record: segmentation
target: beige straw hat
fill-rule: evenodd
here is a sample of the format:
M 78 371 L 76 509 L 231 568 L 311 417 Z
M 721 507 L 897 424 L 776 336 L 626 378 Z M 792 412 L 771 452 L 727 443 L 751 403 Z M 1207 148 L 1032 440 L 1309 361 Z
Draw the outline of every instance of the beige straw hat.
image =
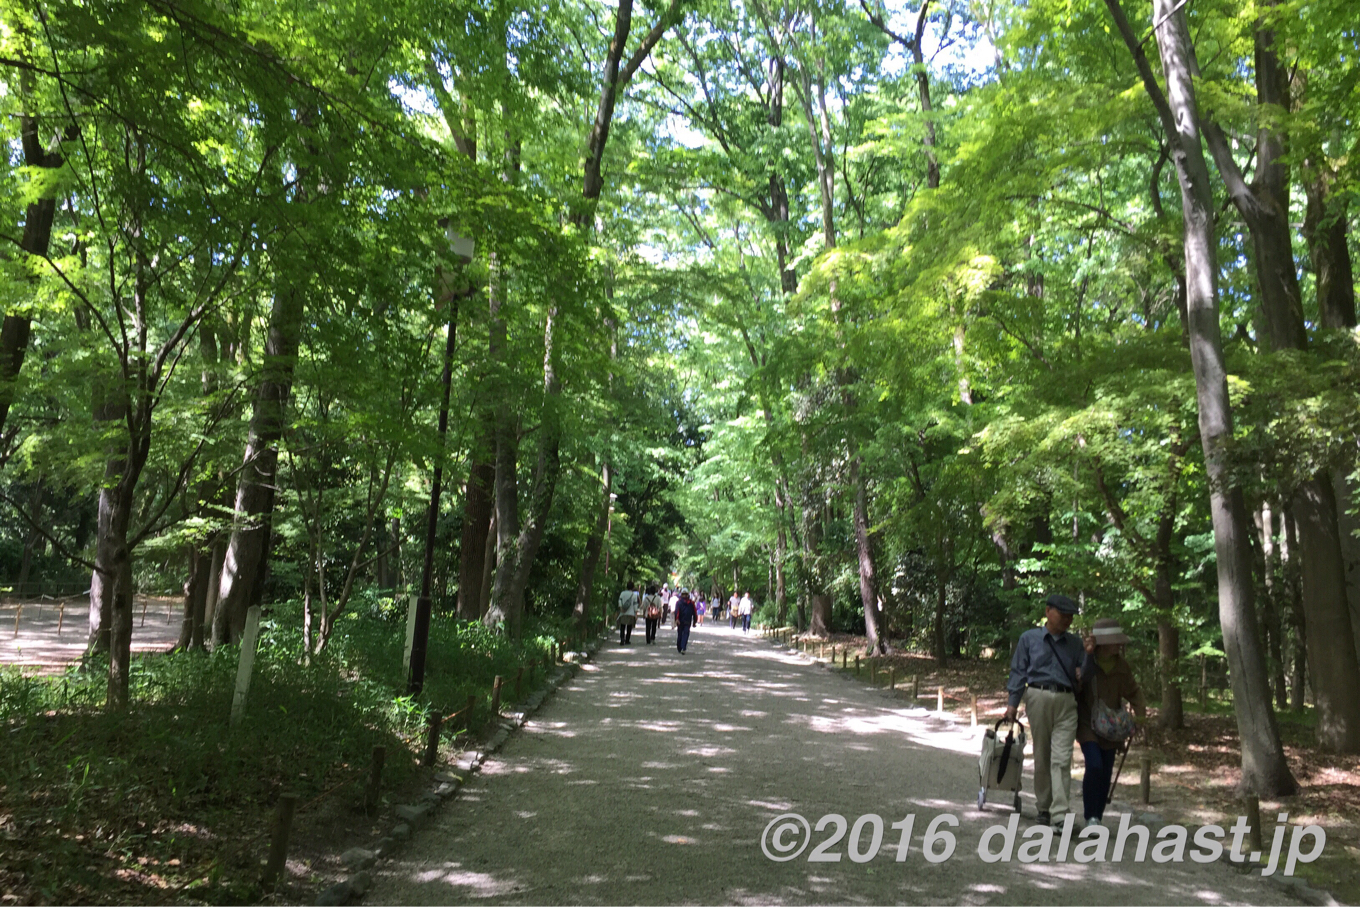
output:
M 1128 644 L 1131 640 L 1123 632 L 1117 620 L 1109 618 L 1097 619 L 1092 626 L 1091 635 L 1097 645 L 1114 644 Z

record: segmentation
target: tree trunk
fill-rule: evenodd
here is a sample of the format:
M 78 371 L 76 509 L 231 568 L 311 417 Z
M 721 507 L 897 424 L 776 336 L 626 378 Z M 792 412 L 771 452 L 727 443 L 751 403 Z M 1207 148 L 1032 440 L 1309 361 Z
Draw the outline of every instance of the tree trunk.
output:
M 1305 483 L 1295 496 L 1293 510 L 1298 523 L 1302 560 L 1302 598 L 1307 631 L 1307 654 L 1317 710 L 1316 730 L 1319 747 L 1325 752 L 1348 754 L 1360 753 L 1360 665 L 1357 661 L 1355 640 L 1346 593 L 1346 584 L 1336 520 L 1336 510 L 1331 483 L 1315 480 Z
M 1283 637 L 1280 610 L 1281 591 L 1276 581 L 1276 573 L 1278 562 L 1274 528 L 1274 515 L 1269 501 L 1263 501 L 1260 512 L 1260 529 L 1262 541 L 1263 579 L 1265 599 L 1261 610 L 1269 641 L 1267 649 L 1270 662 L 1271 682 L 1277 709 L 1284 710 L 1288 705 L 1284 673 Z
M 31 334 L 31 317 L 24 311 L 6 314 L 0 327 L 0 433 L 4 431 L 9 410 L 14 399 L 15 384 L 23 364 Z M 63 167 L 64 159 L 60 151 L 61 136 L 54 137 L 50 146 L 44 147 L 39 133 L 40 125 L 34 114 L 32 73 L 21 70 L 16 81 L 23 108 L 19 118 L 24 164 L 29 167 L 53 170 Z M 29 255 L 47 257 L 55 215 L 57 182 L 44 186 L 43 196 L 27 204 L 23 231 L 19 244 L 20 249 Z M 19 34 L 26 38 L 31 36 L 21 29 Z M 26 50 L 20 50 L 21 56 L 27 56 Z M 36 292 L 36 281 L 31 282 Z
M 1241 491 L 1235 485 L 1227 450 L 1233 431 L 1219 321 L 1214 204 L 1201 142 L 1199 117 L 1193 88 L 1194 58 L 1184 11 L 1174 0 L 1154 0 L 1153 13 L 1156 37 L 1168 86 L 1164 95 L 1118 0 L 1106 1 L 1157 110 L 1172 149 L 1182 196 L 1191 360 L 1196 382 L 1199 425 L 1209 487 L 1217 566 L 1220 626 L 1229 663 L 1242 755 L 1241 789 L 1263 796 L 1291 795 L 1298 788 L 1288 766 L 1266 686 L 1266 670 L 1257 634 L 1248 539 L 1249 521 Z
M 851 460 L 851 478 L 855 494 L 853 515 L 861 599 L 866 625 L 866 644 L 869 654 L 886 654 L 886 622 L 879 598 L 867 509 L 867 484 L 863 476 L 860 459 Z
M 932 629 L 931 646 L 932 656 L 938 664 L 943 665 L 947 662 L 947 651 L 945 633 L 945 614 L 947 601 L 948 575 L 944 568 L 937 567 L 936 576 L 936 597 Z
M 1301 590 L 1301 561 L 1296 520 L 1291 508 L 1286 507 L 1283 514 L 1284 537 L 1281 552 L 1284 569 L 1286 587 L 1290 608 L 1289 615 L 1293 638 L 1290 678 L 1290 709 L 1296 712 L 1302 711 L 1305 701 L 1307 666 L 1307 628 Z
M 1314 272 L 1320 325 L 1328 329 L 1348 329 L 1356 326 L 1356 306 L 1354 277 L 1347 235 L 1348 213 L 1348 198 L 1343 194 L 1333 192 L 1329 180 L 1318 174 L 1305 181 L 1307 201 L 1303 232 L 1308 242 Z
M 578 631 L 584 632 L 589 626 L 589 607 L 593 589 L 594 576 L 603 548 L 609 517 L 612 492 L 612 474 L 607 460 L 601 468 L 601 479 L 603 492 L 598 519 L 587 540 L 583 562 L 574 600 L 573 619 Z
M 180 633 L 175 649 L 185 651 L 204 648 L 204 625 L 209 575 L 211 571 L 212 551 L 192 543 L 186 547 L 188 567 L 184 590 L 183 616 Z
M 239 473 L 235 502 L 235 521 L 226 552 L 212 630 L 213 646 L 237 642 L 244 631 L 248 607 L 262 603 L 264 577 L 270 550 L 272 518 L 278 474 L 278 443 L 282 437 L 303 322 L 305 297 L 299 288 L 286 287 L 275 293 L 261 373 L 261 380 L 255 395 L 243 465 Z
M 495 463 L 494 459 L 495 441 L 494 425 L 489 420 L 472 461 L 466 488 L 460 557 L 459 587 L 457 601 L 457 614 L 460 619 L 475 620 L 480 616 L 478 610 L 482 595 L 482 578 L 485 571 L 486 542 L 490 527 L 494 505 Z

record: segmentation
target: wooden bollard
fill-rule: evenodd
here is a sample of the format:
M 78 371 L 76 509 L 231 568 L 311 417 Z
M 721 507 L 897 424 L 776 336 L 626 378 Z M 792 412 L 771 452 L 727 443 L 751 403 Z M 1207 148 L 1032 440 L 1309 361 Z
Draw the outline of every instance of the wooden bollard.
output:
M 970 727 L 977 727 L 978 721 L 977 694 L 970 692 Z
M 912 699 L 919 699 L 919 675 L 913 674 L 912 677 Z
M 1152 759 L 1150 755 L 1143 755 L 1140 760 L 1141 769 L 1140 780 L 1140 789 L 1141 801 L 1144 805 L 1150 804 L 1151 784 L 1151 771 Z
M 889 686 L 890 690 L 895 690 L 895 666 L 890 666 L 888 671 L 889 681 Z
M 517 673 L 514 685 L 514 692 L 516 701 L 519 701 L 522 695 L 522 686 L 524 671 L 524 667 L 521 665 Z
M 1246 797 L 1246 818 L 1250 826 L 1248 838 L 1249 850 L 1253 852 L 1264 852 L 1259 800 L 1259 796 L 1250 793 Z
M 372 748 L 370 773 L 364 797 L 364 807 L 366 812 L 371 812 L 379 806 L 381 790 L 381 777 L 385 761 L 386 747 L 379 745 Z
M 944 688 L 942 685 L 938 687 L 937 700 L 937 713 L 943 713 L 944 709 L 944 701 L 945 693 Z
M 826 661 L 826 644 L 827 643 L 823 642 L 820 647 L 820 657 L 819 655 L 821 661 Z
M 262 880 L 266 886 L 272 886 L 279 878 L 285 866 L 292 822 L 300 797 L 295 794 L 281 794 L 271 825 L 271 841 L 269 854 Z
M 17 638 L 19 630 L 20 620 L 23 608 L 23 603 L 21 601 L 17 608 L 13 631 L 13 636 Z
M 854 667 L 855 676 L 858 677 L 860 673 L 860 657 L 858 654 L 855 656 Z
M 842 670 L 846 670 L 848 667 L 848 647 L 842 649 L 842 665 L 841 663 Z
M 429 725 L 425 752 L 422 764 L 426 766 L 431 766 L 435 764 L 438 758 L 438 752 L 443 719 L 442 714 L 437 710 L 432 710 L 429 717 Z
M 149 599 L 144 598 L 140 625 L 143 627 L 145 626 L 145 622 Z
M 65 602 L 62 602 L 59 608 L 59 619 L 57 631 L 59 638 L 61 637 L 64 620 L 64 616 Z
M 493 682 L 491 710 L 494 716 L 499 716 L 502 682 L 502 676 L 496 675 Z
M 877 686 L 877 663 L 872 657 L 868 659 L 868 665 L 869 681 L 871 686 Z

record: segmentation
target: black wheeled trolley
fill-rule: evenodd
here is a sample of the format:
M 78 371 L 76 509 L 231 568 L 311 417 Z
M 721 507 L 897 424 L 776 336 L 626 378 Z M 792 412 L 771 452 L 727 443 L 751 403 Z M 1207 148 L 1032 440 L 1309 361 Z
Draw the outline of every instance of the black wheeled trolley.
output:
M 1003 718 L 998 720 L 995 727 L 985 730 L 979 762 L 980 786 L 977 798 L 979 810 L 985 805 L 989 790 L 1013 793 L 1013 808 L 1019 813 L 1021 806 L 1020 790 L 1026 738 L 1025 726 L 1018 721 L 1008 722 Z M 1000 730 L 1003 724 L 1009 725 L 1003 737 Z

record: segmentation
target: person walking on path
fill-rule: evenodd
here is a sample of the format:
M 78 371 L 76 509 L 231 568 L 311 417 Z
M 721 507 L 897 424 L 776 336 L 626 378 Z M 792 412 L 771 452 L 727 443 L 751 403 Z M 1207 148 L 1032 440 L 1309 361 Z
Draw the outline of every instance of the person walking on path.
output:
M 632 630 L 637 620 L 637 612 L 640 600 L 640 595 L 636 588 L 637 584 L 630 581 L 627 587 L 620 595 L 618 602 L 619 615 L 618 622 L 620 633 L 620 645 L 631 645 L 631 636 Z
M 739 600 L 736 592 L 734 591 L 728 600 L 727 605 L 729 624 L 729 628 L 735 630 L 739 617 Z
M 1082 792 L 1086 826 L 1101 825 L 1108 796 L 1115 758 L 1121 746 L 1134 732 L 1136 725 L 1122 706 L 1127 700 L 1140 721 L 1146 716 L 1146 704 L 1143 693 L 1123 655 L 1124 646 L 1130 641 L 1115 619 L 1099 619 L 1093 624 L 1091 634 L 1085 641 L 1086 656 L 1080 672 L 1077 738 L 1085 764 Z
M 677 649 L 682 654 L 686 653 L 691 629 L 697 619 L 697 613 L 696 608 L 687 591 L 682 591 L 675 609 L 677 634 Z
M 1080 606 L 1065 595 L 1053 594 L 1045 601 L 1045 625 L 1025 631 L 1020 637 L 1012 661 L 1007 689 L 1009 696 L 1005 719 L 1013 721 L 1023 699 L 1034 745 L 1034 784 L 1039 823 L 1061 826 L 1069 809 L 1071 790 L 1071 760 L 1078 723 L 1076 688 L 1085 651 L 1080 637 L 1067 632 Z
M 704 619 L 706 614 L 707 608 L 706 604 L 702 597 L 699 597 L 696 604 L 696 625 L 703 625 Z
M 753 608 L 753 604 L 749 590 L 748 590 L 741 599 L 738 606 L 739 614 L 744 634 L 749 632 Z
M 655 585 L 649 585 L 645 595 L 642 600 L 641 606 L 645 623 L 645 644 L 651 644 L 655 642 L 659 624 L 662 618 L 662 611 L 661 600 Z

